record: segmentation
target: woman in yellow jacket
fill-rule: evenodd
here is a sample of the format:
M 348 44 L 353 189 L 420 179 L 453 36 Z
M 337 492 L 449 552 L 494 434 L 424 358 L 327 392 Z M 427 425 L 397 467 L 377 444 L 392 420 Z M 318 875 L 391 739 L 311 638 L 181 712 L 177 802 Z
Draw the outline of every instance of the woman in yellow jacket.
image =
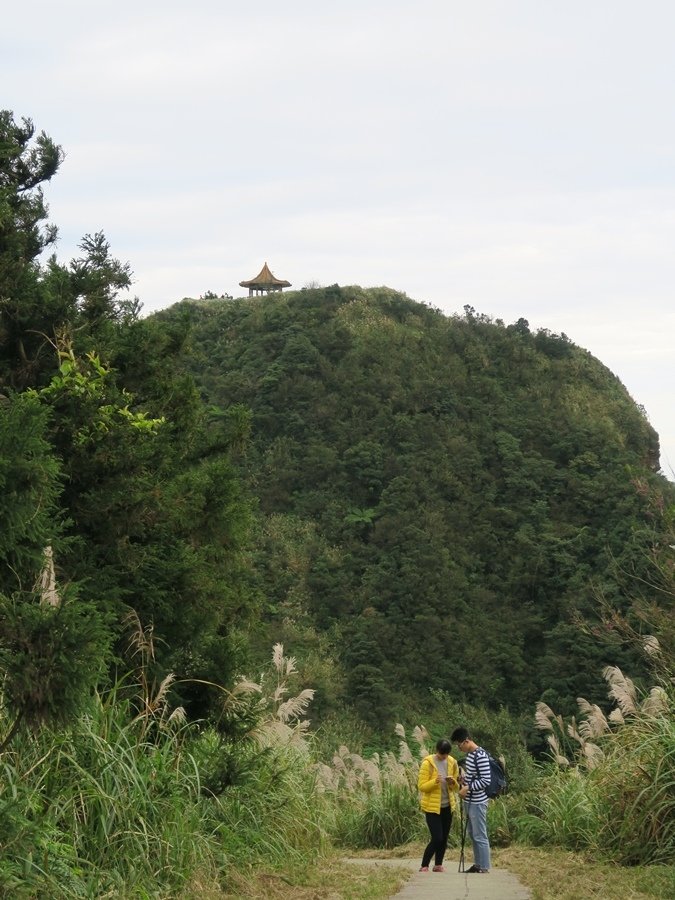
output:
M 432 855 L 435 863 L 432 872 L 444 872 L 443 859 L 445 854 L 454 811 L 457 805 L 457 792 L 459 788 L 459 769 L 457 761 L 450 755 L 451 743 L 446 739 L 440 739 L 436 745 L 436 753 L 426 756 L 421 764 L 418 779 L 421 808 L 425 815 L 431 838 L 423 854 L 420 871 L 428 872 Z

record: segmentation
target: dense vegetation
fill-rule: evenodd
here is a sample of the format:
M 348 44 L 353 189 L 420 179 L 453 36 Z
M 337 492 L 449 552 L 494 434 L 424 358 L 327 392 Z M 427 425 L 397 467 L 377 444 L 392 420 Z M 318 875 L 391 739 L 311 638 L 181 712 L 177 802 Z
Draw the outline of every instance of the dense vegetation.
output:
M 80 257 L 66 265 L 43 255 L 56 241 L 42 189 L 58 169 L 63 153 L 46 135 L 0 111 L 0 790 L 0 895 L 22 898 L 246 896 L 257 868 L 282 870 L 293 891 L 335 848 L 386 847 L 416 839 L 423 832 L 414 785 L 421 752 L 453 723 L 471 721 L 481 742 L 508 758 L 513 794 L 491 810 L 496 842 L 522 840 L 588 850 L 622 862 L 674 864 L 675 780 L 673 732 L 673 491 L 657 473 L 657 437 L 616 378 L 567 338 L 491 321 L 472 310 L 451 318 L 387 289 L 326 288 L 261 299 L 188 301 L 144 320 L 137 300 L 126 299 L 130 269 L 113 258 L 103 233 L 83 237 Z M 540 770 L 525 747 L 534 702 L 555 763 Z M 617 668 L 609 670 L 609 701 L 598 674 L 616 665 L 638 677 L 634 686 Z M 585 697 L 581 720 L 563 720 L 579 696 Z
M 597 673 L 608 663 L 643 668 L 614 635 L 598 627 L 590 640 L 579 633 L 575 617 L 596 617 L 598 594 L 626 610 L 622 571 L 638 572 L 654 539 L 655 521 L 635 483 L 657 483 L 658 438 L 617 378 L 587 352 L 547 330 L 531 333 L 525 320 L 509 327 L 468 309 L 452 318 L 391 290 L 333 287 L 241 300 L 186 301 L 159 315 L 161 322 L 190 326 L 187 363 L 207 402 L 226 412 L 243 406 L 251 411 L 251 441 L 239 468 L 258 502 L 252 557 L 260 593 L 266 600 L 262 647 L 280 637 L 307 661 L 320 688 L 319 709 L 342 700 L 382 729 L 435 688 L 455 693 L 470 701 L 524 711 L 540 698 L 564 708 L 580 693 L 598 699 Z

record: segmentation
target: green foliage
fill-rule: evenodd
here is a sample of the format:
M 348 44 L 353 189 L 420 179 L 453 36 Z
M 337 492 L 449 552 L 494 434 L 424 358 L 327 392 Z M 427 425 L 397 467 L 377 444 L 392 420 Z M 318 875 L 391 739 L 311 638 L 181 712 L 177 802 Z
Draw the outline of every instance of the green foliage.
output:
M 91 623 L 105 623 L 110 641 L 129 606 L 154 627 L 157 640 L 156 673 L 160 678 L 172 669 L 196 679 L 230 681 L 238 667 L 244 642 L 234 637 L 235 624 L 245 626 L 259 599 L 241 553 L 249 524 L 249 504 L 229 457 L 244 450 L 250 422 L 241 404 L 221 415 L 205 406 L 178 356 L 187 335 L 180 323 L 165 327 L 140 319 L 140 303 L 125 296 L 131 283 L 131 268 L 115 259 L 102 232 L 82 238 L 80 256 L 65 266 L 52 257 L 42 264 L 39 255 L 56 239 L 56 229 L 49 224 L 41 186 L 55 174 L 64 154 L 45 134 L 36 135 L 31 122 L 16 124 L 11 112 L 0 112 L 0 393 L 0 485 L 3 489 L 0 593 L 30 592 L 41 569 L 44 549 L 51 546 L 60 583 L 72 584 L 91 609 Z M 209 698 L 194 683 L 188 700 L 195 714 L 209 714 Z M 96 654 L 92 670 L 98 673 L 100 654 Z M 91 639 L 84 629 L 83 646 Z
M 381 792 L 369 794 L 366 802 L 358 806 L 352 805 L 344 807 L 337 816 L 333 836 L 339 846 L 355 849 L 366 849 L 375 848 L 390 849 L 423 838 L 424 819 L 420 814 L 417 794 L 407 786 L 395 785 L 384 785 Z
M 593 849 L 597 847 L 597 832 L 601 800 L 596 790 L 589 790 L 589 785 L 577 770 L 551 770 L 526 800 L 526 812 L 516 816 L 513 822 L 517 839 L 533 845 L 553 844 L 572 850 Z
M 182 732 L 166 733 L 150 744 L 138 739 L 138 729 L 128 721 L 128 711 L 124 705 L 96 702 L 71 730 L 57 732 L 43 730 L 36 741 L 19 740 L 5 764 L 0 797 L 4 810 L 3 829 L 9 840 L 5 843 L 0 878 L 3 891 L 14 890 L 17 896 L 89 896 L 107 893 L 154 897 L 158 891 L 176 894 L 190 873 L 206 859 L 213 860 L 217 854 L 212 834 L 216 824 L 200 799 L 199 778 L 188 752 L 184 752 Z
M 434 704 L 427 716 L 427 722 L 442 722 L 442 726 L 434 727 L 434 732 L 443 737 L 444 730 L 451 734 L 455 727 L 464 726 L 469 728 L 474 740 L 495 757 L 503 760 L 509 783 L 509 791 L 517 794 L 532 787 L 536 778 L 535 764 L 528 748 L 532 741 L 528 727 L 529 723 L 524 715 L 516 716 L 504 708 L 495 711 L 483 706 L 475 707 L 442 691 L 432 691 Z M 458 759 L 461 765 L 464 756 L 459 755 Z
M 592 788 L 602 799 L 599 820 L 600 827 L 596 839 L 606 855 L 623 864 L 672 864 L 675 856 L 675 712 L 671 703 L 669 713 L 656 716 L 644 716 L 620 729 L 605 758 L 590 776 Z
M 629 865 L 672 864 L 675 857 L 675 723 L 671 682 L 655 687 L 640 701 L 636 686 L 615 667 L 604 672 L 610 695 L 617 705 L 608 718 L 599 707 L 579 699 L 580 717 L 567 724 L 543 704 L 538 704 L 537 725 L 548 732 L 553 759 L 559 768 L 548 768 L 521 801 L 524 806 L 511 820 L 511 835 L 531 843 L 554 844 L 570 849 L 590 851 L 598 856 Z
M 83 602 L 72 591 L 57 605 L 46 604 L 34 596 L 17 595 L 7 598 L 0 595 L 0 670 L 3 674 L 3 697 L 5 705 L 16 716 L 31 724 L 67 722 L 79 711 L 99 682 L 109 661 L 111 635 L 108 627 L 92 604 Z
M 506 758 L 515 795 L 491 809 L 491 821 L 504 843 L 514 835 L 607 853 L 624 862 L 673 860 L 673 717 L 651 714 L 603 737 L 601 762 L 587 773 L 578 766 L 537 780 L 524 749 L 533 737 L 511 714 L 541 698 L 567 713 L 576 696 L 602 702 L 592 674 L 610 662 L 636 670 L 638 686 L 649 668 L 624 635 L 655 622 L 664 650 L 651 659 L 669 686 L 674 627 L 663 601 L 672 599 L 672 561 L 651 550 L 673 546 L 673 489 L 656 474 L 658 439 L 617 378 L 565 337 L 531 329 L 523 318 L 507 328 L 472 309 L 450 318 L 391 290 L 330 287 L 244 301 L 210 297 L 141 320 L 139 301 L 126 299 L 131 268 L 113 258 L 104 234 L 86 235 L 70 265 L 38 259 L 55 238 L 41 190 L 62 162 L 61 148 L 7 111 L 0 113 L 0 648 L 5 748 L 0 781 L 0 890 L 13 896 L 176 895 L 199 870 L 216 883 L 234 866 L 258 860 L 281 866 L 324 851 L 327 831 L 353 846 L 389 846 L 420 835 L 412 756 L 382 751 L 392 722 L 432 706 L 440 728 L 467 721 L 479 741 Z M 295 660 L 283 656 L 281 640 L 297 645 L 301 668 L 315 678 L 321 741 L 353 735 L 370 755 L 337 751 L 346 776 L 322 792 L 303 713 L 314 691 L 297 691 Z M 252 687 L 237 677 L 245 662 L 259 663 L 274 640 L 276 669 Z M 103 703 L 91 694 L 105 676 L 112 651 L 125 679 Z M 137 625 L 136 660 L 125 658 L 119 623 L 129 608 Z M 169 697 L 212 722 L 200 735 L 169 702 Z M 55 562 L 50 585 L 38 584 L 47 559 Z M 39 726 L 32 735 L 15 729 L 22 720 Z M 642 592 L 635 600 L 626 585 L 638 582 Z
M 0 508 L 0 592 L 9 593 L 32 586 L 43 565 L 44 548 L 57 542 L 62 529 L 57 502 L 61 487 L 60 467 L 48 439 L 49 414 L 35 396 L 12 394 L 0 402 L 0 493 L 3 499 Z
M 321 710 L 322 716 L 346 702 L 386 735 L 400 706 L 415 702 L 430 689 L 452 692 L 459 683 L 468 703 L 526 711 L 540 695 L 557 707 L 582 694 L 597 700 L 592 672 L 611 661 L 635 669 L 642 661 L 597 622 L 597 585 L 621 604 L 622 588 L 616 569 L 638 566 L 653 537 L 653 520 L 634 479 L 673 492 L 654 472 L 658 438 L 617 379 L 588 353 L 549 331 L 532 332 L 524 320 L 507 328 L 470 309 L 461 317 L 448 317 L 387 288 L 330 287 L 262 298 L 184 302 L 153 318 L 167 328 L 190 325 L 183 358 L 210 403 L 223 408 L 250 407 L 252 438 L 238 468 L 260 499 L 251 558 L 259 591 L 270 601 L 254 642 L 262 649 L 282 628 L 286 639 L 310 653 L 312 631 L 331 642 L 330 653 L 345 670 L 340 689 Z M 279 521 L 291 522 L 304 541 L 295 568 L 275 541 Z M 592 636 L 579 634 L 580 616 L 598 626 Z
M 55 311 L 54 306 L 43 294 L 38 284 L 38 267 L 35 260 L 57 237 L 56 227 L 45 224 L 47 213 L 41 186 L 55 174 L 63 158 L 62 150 L 43 132 L 36 136 L 32 122 L 26 118 L 18 125 L 10 111 L 0 109 L 0 385 L 21 389 L 37 377 L 48 353 L 44 336 L 49 318 Z

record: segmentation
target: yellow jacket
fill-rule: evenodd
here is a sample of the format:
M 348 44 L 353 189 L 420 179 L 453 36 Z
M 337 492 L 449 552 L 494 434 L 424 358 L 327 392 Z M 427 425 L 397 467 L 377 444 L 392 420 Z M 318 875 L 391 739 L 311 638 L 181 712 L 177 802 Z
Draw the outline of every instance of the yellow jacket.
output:
M 440 814 L 441 802 L 441 785 L 436 780 L 438 774 L 435 753 L 425 757 L 421 764 L 418 777 L 418 789 L 420 793 L 420 803 L 422 811 Z M 454 779 L 454 783 L 448 782 L 448 790 L 451 810 L 455 811 L 457 807 L 457 798 L 459 787 L 459 769 L 457 761 L 451 755 L 447 757 L 448 768 L 448 775 Z

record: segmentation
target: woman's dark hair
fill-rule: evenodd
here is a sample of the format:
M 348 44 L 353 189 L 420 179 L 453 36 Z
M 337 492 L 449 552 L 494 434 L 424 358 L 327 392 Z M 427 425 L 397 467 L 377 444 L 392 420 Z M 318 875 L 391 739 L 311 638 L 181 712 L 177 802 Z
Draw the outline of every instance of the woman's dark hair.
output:
M 442 754 L 449 754 L 451 749 L 451 742 L 447 739 L 439 739 L 436 745 L 436 749 L 437 753 Z

